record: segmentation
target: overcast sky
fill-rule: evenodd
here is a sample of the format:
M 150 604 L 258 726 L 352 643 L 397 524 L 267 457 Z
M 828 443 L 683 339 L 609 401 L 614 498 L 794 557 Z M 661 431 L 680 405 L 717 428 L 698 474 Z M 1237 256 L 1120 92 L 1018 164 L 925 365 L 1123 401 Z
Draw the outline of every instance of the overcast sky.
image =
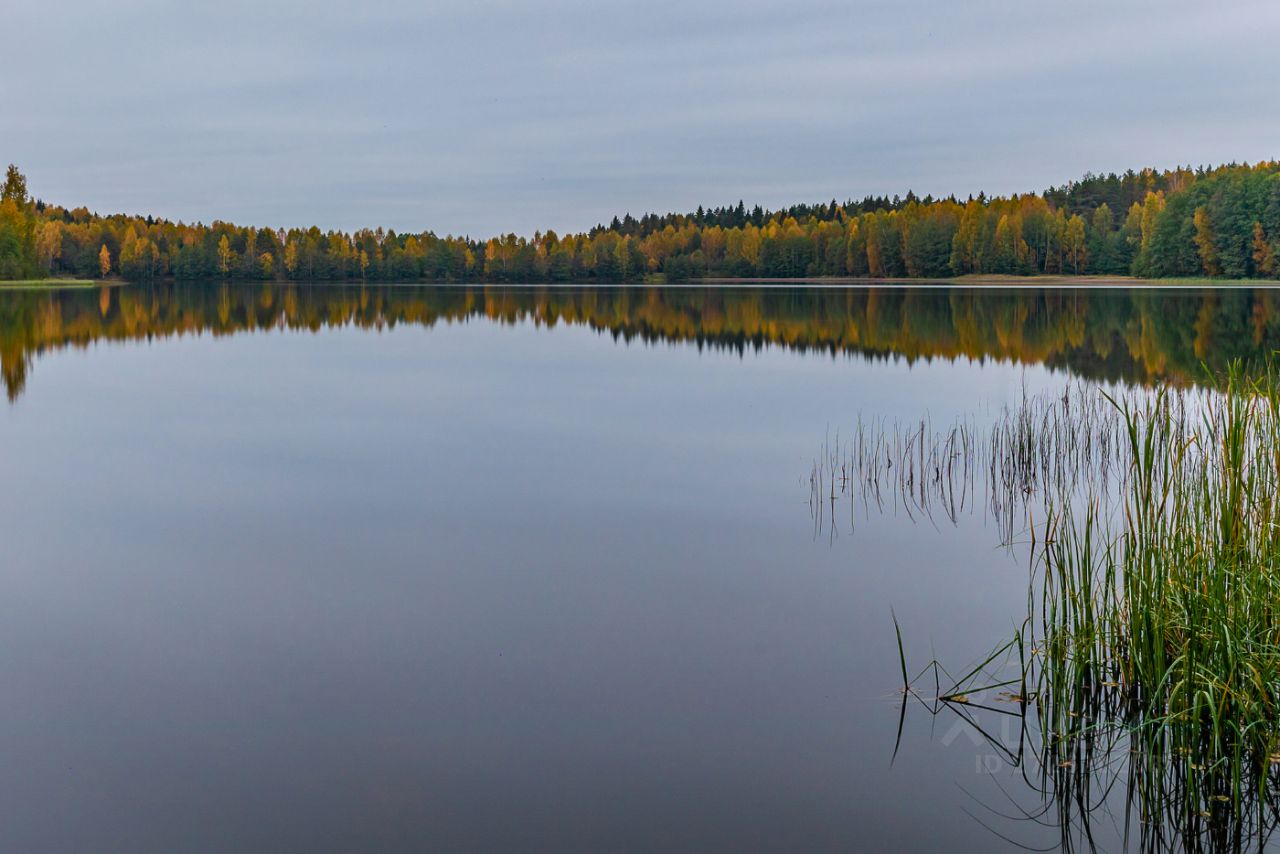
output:
M 738 201 L 767 206 L 904 191 L 940 195 L 1039 190 L 1091 171 L 1280 158 L 1280 2 L 984 0 L 608 2 L 299 2 L 42 0 L 6 3 L 0 66 L 0 160 L 19 163 L 35 195 L 60 203 L 179 219 L 347 229 L 367 225 L 484 236 L 501 231 L 580 230 L 624 212 L 679 211 Z

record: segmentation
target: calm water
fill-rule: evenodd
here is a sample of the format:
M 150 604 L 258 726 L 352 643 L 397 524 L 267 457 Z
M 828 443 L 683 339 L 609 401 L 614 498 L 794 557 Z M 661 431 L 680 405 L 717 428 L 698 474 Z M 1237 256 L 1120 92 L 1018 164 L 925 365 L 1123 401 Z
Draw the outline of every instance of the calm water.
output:
M 815 533 L 808 474 L 825 441 L 861 418 L 947 421 L 1080 379 L 1103 383 L 1195 382 L 1205 361 L 1263 354 L 1280 343 L 1280 292 L 1169 290 L 290 288 L 207 285 L 50 293 L 0 291 L 0 360 L 9 401 L 0 412 L 0 850 L 80 851 L 271 850 L 979 850 L 1057 842 L 1058 829 L 999 816 L 1036 802 L 1017 768 L 952 719 L 908 712 L 895 759 L 901 683 L 891 610 L 903 625 L 909 659 L 952 658 L 960 669 L 1006 637 L 1025 609 L 1027 555 L 1000 549 L 981 511 L 935 526 L 891 513 Z M 1104 826 L 1102 844 L 1122 845 Z

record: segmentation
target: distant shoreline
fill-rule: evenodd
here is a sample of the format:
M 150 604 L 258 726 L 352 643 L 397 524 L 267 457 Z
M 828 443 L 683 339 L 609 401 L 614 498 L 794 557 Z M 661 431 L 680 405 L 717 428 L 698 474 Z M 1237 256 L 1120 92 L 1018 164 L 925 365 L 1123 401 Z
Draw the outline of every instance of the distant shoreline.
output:
M 137 216 L 100 214 L 32 201 L 17 166 L 9 166 L 3 196 L 20 241 L 0 240 L 0 275 L 18 278 L 47 274 L 87 281 L 116 277 L 136 282 L 235 280 L 264 281 L 547 283 L 598 285 L 606 282 L 732 284 L 1075 287 L 1194 285 L 1213 288 L 1280 279 L 1280 160 L 1208 169 L 1097 175 L 1043 193 L 969 199 L 870 198 L 747 212 L 743 204 L 684 214 L 629 216 L 578 234 L 536 231 L 531 238 L 509 232 L 489 239 L 365 228 L 350 232 L 239 226 L 223 221 L 187 223 Z
M 117 280 L 92 280 L 53 277 L 42 279 L 0 280 L 0 289 L 26 290 L 31 289 L 51 289 L 90 288 L 104 286 L 119 286 L 127 283 Z
M 1183 286 L 1202 287 L 1278 287 L 1280 283 L 1273 279 L 1184 278 L 1180 277 L 1157 278 L 1105 275 L 1082 275 L 1076 276 L 1054 275 L 1002 275 L 971 274 L 957 277 L 941 278 L 902 277 L 890 278 L 849 277 L 749 278 L 708 277 L 688 283 L 727 285 L 759 284 L 764 285 L 793 284 L 844 286 L 895 286 L 982 287 L 1119 287 L 1138 287 L 1142 288 Z
M 226 279 L 181 279 L 170 277 L 155 280 L 152 284 L 233 285 L 265 285 L 318 287 L 466 287 L 481 288 L 500 287 L 572 289 L 591 288 L 622 288 L 777 287 L 847 288 L 854 287 L 925 288 L 963 287 L 1005 289 L 1036 288 L 1168 288 L 1187 287 L 1210 288 L 1278 288 L 1280 282 L 1270 279 L 1180 278 L 1148 278 L 1117 276 L 1008 275 L 969 275 L 946 278 L 901 277 L 889 278 L 853 277 L 806 277 L 784 278 L 754 277 L 709 277 L 669 283 L 655 277 L 638 281 L 497 282 L 485 281 L 382 280 L 324 279 L 307 280 L 230 278 Z M 117 278 L 95 280 L 66 278 L 0 280 L 0 290 L 48 290 L 135 286 L 141 284 Z

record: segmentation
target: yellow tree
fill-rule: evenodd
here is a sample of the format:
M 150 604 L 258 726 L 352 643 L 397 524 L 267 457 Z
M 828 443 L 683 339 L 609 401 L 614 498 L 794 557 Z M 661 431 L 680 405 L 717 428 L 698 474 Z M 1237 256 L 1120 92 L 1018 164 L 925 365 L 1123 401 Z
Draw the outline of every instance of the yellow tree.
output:
M 117 260 L 120 273 L 127 278 L 131 278 L 136 271 L 135 262 L 138 256 L 140 241 L 136 236 L 134 231 L 130 229 L 121 241 Z
M 614 248 L 614 260 L 618 270 L 619 277 L 624 280 L 628 278 L 634 271 L 631 268 L 630 237 L 628 236 L 617 242 Z
M 218 244 L 218 259 L 219 269 L 224 277 L 228 275 L 231 268 L 234 254 L 230 247 L 230 243 L 226 234 L 223 234 Z
M 883 231 L 881 219 L 878 214 L 869 214 L 864 216 L 864 227 L 866 251 L 869 275 L 874 278 L 882 278 L 886 276 L 886 267 L 884 262 Z
M 1029 246 L 1023 236 L 1022 219 L 1018 213 L 1001 214 L 997 222 L 994 240 L 997 265 L 997 272 L 1015 273 L 1021 272 L 1030 254 Z
M 1214 230 L 1205 207 L 1196 207 L 1193 217 L 1193 223 L 1195 231 L 1194 239 L 1205 273 L 1210 276 L 1218 276 L 1222 273 Z
M 1258 222 L 1254 222 L 1252 233 L 1253 240 L 1252 257 L 1254 262 L 1256 275 L 1271 277 L 1277 270 L 1274 250 L 1266 238 L 1262 225 Z
M 1049 222 L 1049 238 L 1045 262 L 1045 273 L 1052 272 L 1060 273 L 1064 272 L 1064 251 L 1066 240 L 1068 222 L 1064 210 L 1059 208 Z
M 161 254 L 158 246 L 148 238 L 143 238 L 142 241 L 146 248 L 147 274 L 148 278 L 153 277 L 161 272 L 160 265 Z
M 37 237 L 37 254 L 45 269 L 51 271 L 53 262 L 61 256 L 62 244 L 62 232 L 61 223 L 57 221 L 48 221 L 42 227 Z
M 955 274 L 978 273 L 986 272 L 983 233 L 987 212 L 982 202 L 977 200 L 969 200 L 961 214 L 957 230 L 953 237 L 950 265 Z M 870 257 L 870 246 L 868 252 Z
M 1141 237 L 1140 252 L 1146 254 L 1149 250 L 1150 242 L 1154 232 L 1157 219 L 1165 207 L 1165 199 L 1163 191 L 1155 193 L 1149 191 L 1146 195 L 1141 211 Z
M 111 260 L 110 253 L 106 245 L 102 244 L 99 254 L 99 263 L 101 276 L 105 278 L 111 273 Z
M 1074 273 L 1078 275 L 1087 262 L 1087 247 L 1085 223 L 1083 219 L 1079 214 L 1075 214 L 1067 222 L 1065 230 L 1064 241 L 1068 261 L 1072 264 Z
M 739 249 L 742 259 L 753 268 L 757 268 L 761 245 L 761 236 L 760 231 L 753 223 L 747 223 L 743 229 L 741 243 Z
M 484 273 L 491 276 L 501 274 L 505 276 L 507 261 L 507 254 L 503 245 L 497 238 L 490 238 L 486 244 L 484 260 Z
M 718 265 L 724 257 L 726 246 L 725 233 L 723 229 L 718 226 L 710 226 L 701 233 L 701 245 L 706 263 Z
M 5 181 L 0 192 L 0 200 L 7 201 L 12 200 L 20 208 L 25 206 L 28 200 L 26 177 L 22 174 L 14 164 L 10 164 L 7 168 Z

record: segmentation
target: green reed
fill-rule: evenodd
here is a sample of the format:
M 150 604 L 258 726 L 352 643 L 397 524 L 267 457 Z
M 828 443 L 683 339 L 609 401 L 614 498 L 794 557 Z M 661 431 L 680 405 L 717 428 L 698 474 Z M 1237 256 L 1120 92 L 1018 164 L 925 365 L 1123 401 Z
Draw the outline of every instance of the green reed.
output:
M 1194 418 L 1166 392 L 1139 405 L 1115 400 L 1127 433 L 1127 476 L 1119 502 L 1118 535 L 1111 536 L 1107 500 L 1091 492 L 1085 502 L 1050 501 L 1040 553 L 1039 641 L 1026 667 L 1035 673 L 1036 707 L 1050 760 L 1113 728 L 1125 731 L 1143 784 L 1132 790 L 1143 821 L 1173 818 L 1185 834 L 1239 834 L 1245 808 L 1261 811 L 1251 826 L 1264 827 L 1271 767 L 1280 733 L 1280 486 L 1280 394 L 1274 369 L 1253 373 L 1232 366 Z
M 872 484 L 882 506 L 884 478 L 897 487 L 895 501 L 926 510 L 941 499 L 953 520 L 953 495 L 978 491 L 945 473 L 958 447 L 971 456 L 959 468 L 983 474 L 986 500 L 1006 544 L 1021 532 L 1033 545 L 1027 616 L 1020 631 L 977 668 L 944 689 L 941 664 L 931 664 L 936 709 L 970 705 L 983 690 L 1018 684 L 1016 697 L 1040 775 L 1034 782 L 1057 812 L 1064 847 L 1091 840 L 1089 818 L 1119 785 L 1139 822 L 1138 844 L 1144 849 L 1233 849 L 1263 842 L 1280 822 L 1280 466 L 1280 377 L 1274 362 L 1252 371 L 1233 364 L 1203 392 L 1170 390 L 1116 395 L 1081 388 L 1060 397 L 1030 397 L 999 415 L 985 436 L 967 421 L 927 443 L 920 425 L 874 438 L 871 455 L 854 448 L 847 461 L 828 449 L 826 466 L 839 461 L 850 483 Z M 994 672 L 1012 655 L 1014 674 Z M 922 470 L 933 491 L 919 488 Z

